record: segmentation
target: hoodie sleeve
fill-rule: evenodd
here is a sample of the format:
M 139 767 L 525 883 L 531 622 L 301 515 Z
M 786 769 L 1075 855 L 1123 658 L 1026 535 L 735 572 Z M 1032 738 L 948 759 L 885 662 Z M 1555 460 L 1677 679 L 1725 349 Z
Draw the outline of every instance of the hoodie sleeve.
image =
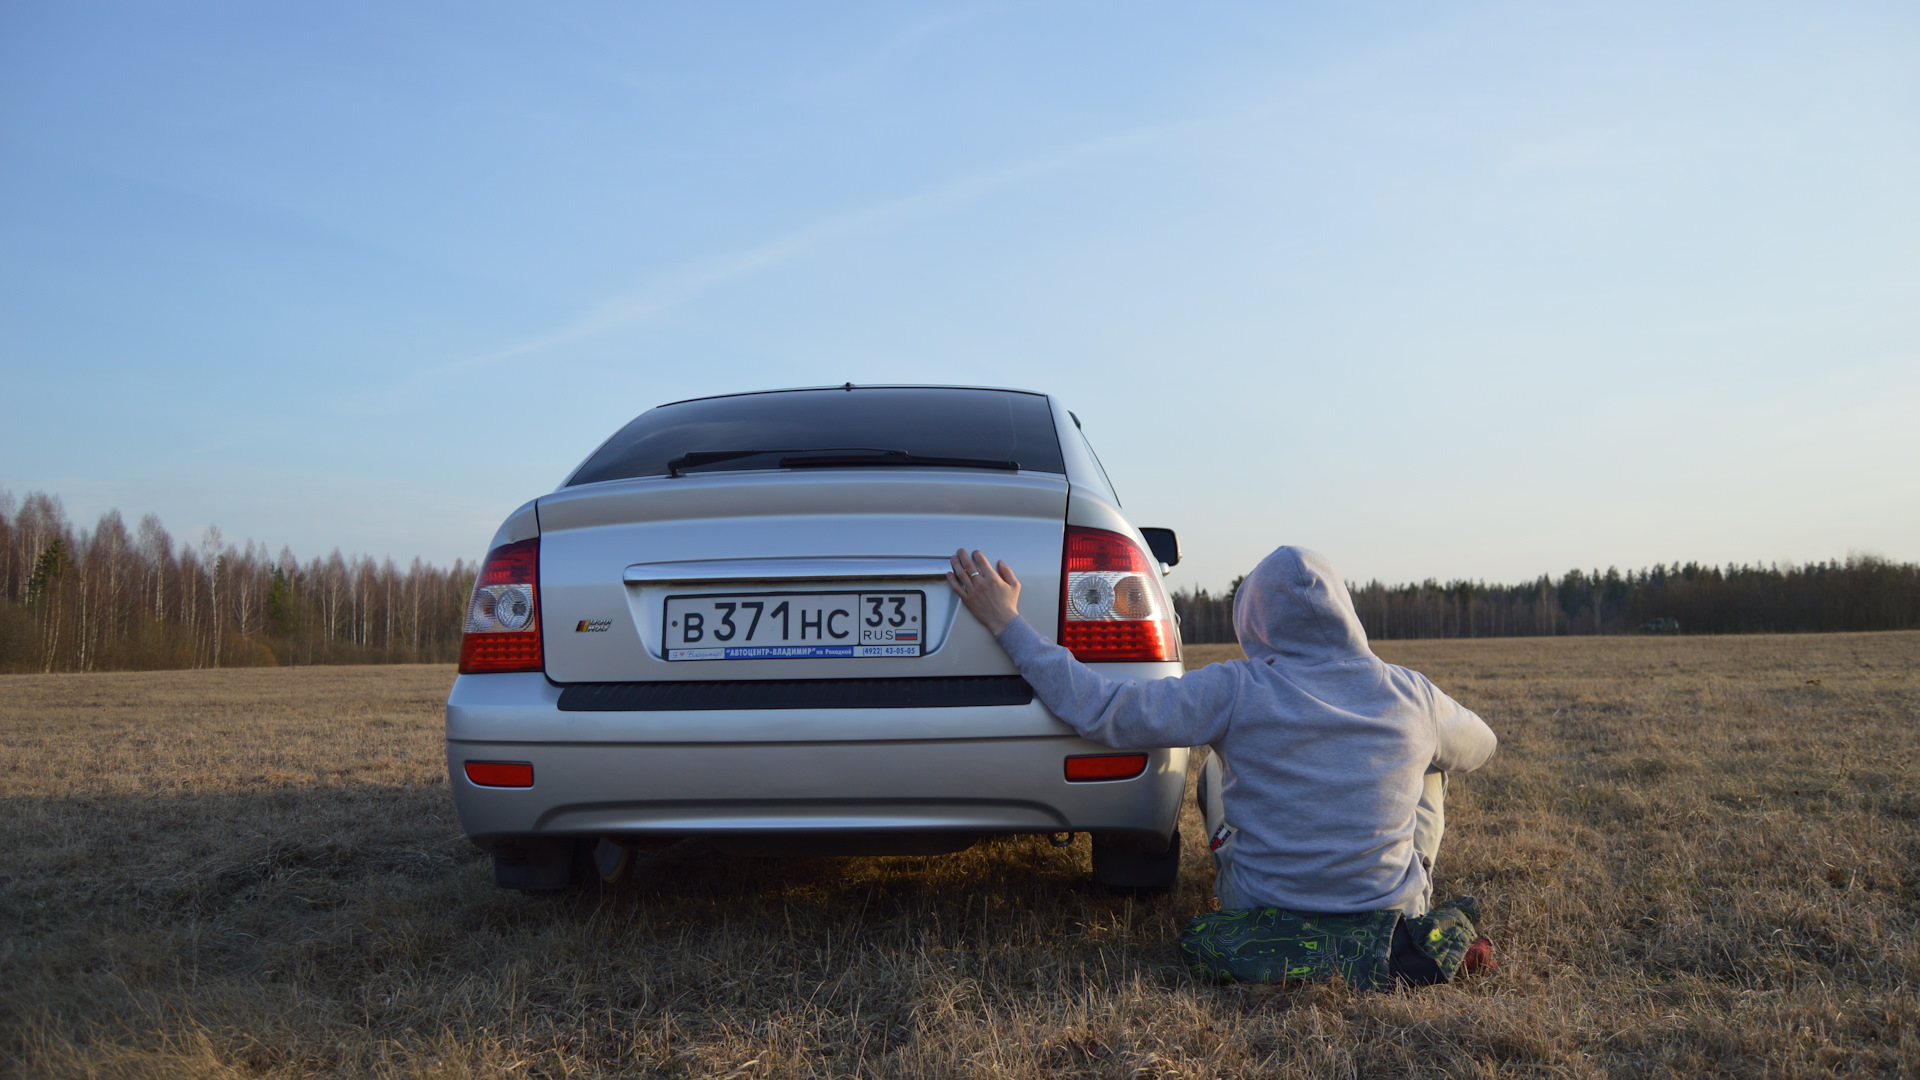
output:
M 1187 747 L 1211 744 L 1225 734 L 1233 703 L 1238 695 L 1239 678 L 1229 665 L 1215 664 L 1176 678 L 1118 681 L 1108 679 L 1035 631 L 1023 618 L 1016 618 L 996 638 L 1048 709 L 1087 739 L 1117 748 Z
M 1490 759 L 1497 747 L 1497 737 L 1490 727 L 1475 713 L 1462 706 L 1435 686 L 1424 676 L 1416 676 L 1430 697 L 1436 726 L 1437 739 L 1433 767 L 1445 772 L 1465 772 L 1478 769 Z

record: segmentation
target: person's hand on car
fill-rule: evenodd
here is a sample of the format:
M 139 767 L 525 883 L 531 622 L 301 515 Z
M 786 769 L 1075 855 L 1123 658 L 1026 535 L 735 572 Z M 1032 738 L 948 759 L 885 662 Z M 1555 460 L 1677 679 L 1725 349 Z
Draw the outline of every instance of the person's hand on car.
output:
M 1017 606 L 1021 585 L 1011 568 L 1004 560 L 995 565 L 981 551 L 976 550 L 970 555 L 963 549 L 958 549 L 952 558 L 947 580 L 974 617 L 996 635 L 1018 616 Z

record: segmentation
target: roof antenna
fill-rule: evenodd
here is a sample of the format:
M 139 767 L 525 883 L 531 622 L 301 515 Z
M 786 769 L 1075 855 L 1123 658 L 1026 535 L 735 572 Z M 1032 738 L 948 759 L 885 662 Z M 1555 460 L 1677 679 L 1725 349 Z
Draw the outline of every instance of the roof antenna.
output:
M 850 381 L 849 381 L 844 384 L 843 389 L 850 392 L 853 388 L 854 384 Z

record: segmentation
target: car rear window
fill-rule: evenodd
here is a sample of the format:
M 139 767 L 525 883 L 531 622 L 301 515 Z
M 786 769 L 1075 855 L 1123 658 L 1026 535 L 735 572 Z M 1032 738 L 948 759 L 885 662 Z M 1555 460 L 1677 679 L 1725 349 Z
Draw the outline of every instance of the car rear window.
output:
M 771 392 L 691 400 L 657 407 L 631 421 L 601 447 L 568 481 L 568 486 L 618 479 L 668 475 L 669 463 L 690 454 L 762 449 L 795 451 L 853 449 L 904 451 L 913 458 L 1015 462 L 1024 470 L 1064 474 L 1064 463 L 1046 397 L 1026 392 L 961 388 L 855 387 Z M 699 472 L 770 468 L 773 463 L 765 456 L 704 464 Z

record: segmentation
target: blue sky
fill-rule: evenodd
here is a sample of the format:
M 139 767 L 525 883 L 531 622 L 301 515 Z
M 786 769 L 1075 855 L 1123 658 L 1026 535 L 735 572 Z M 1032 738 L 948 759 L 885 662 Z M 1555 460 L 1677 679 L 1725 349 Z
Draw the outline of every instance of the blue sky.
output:
M 1319 547 L 1352 577 L 1517 579 L 1578 567 L 1920 554 L 1920 8 L 1910 4 L 1012 5 L 49 5 L 0 0 L 0 488 L 57 492 L 82 526 L 106 509 L 157 514 L 183 539 L 210 525 L 312 556 L 334 547 L 444 562 L 477 556 L 502 515 L 555 483 L 614 427 L 653 404 L 712 392 L 844 382 L 974 382 L 1053 391 L 1080 414 L 1137 522 L 1178 528 L 1189 558 L 1169 584 L 1220 587 L 1282 541 Z

